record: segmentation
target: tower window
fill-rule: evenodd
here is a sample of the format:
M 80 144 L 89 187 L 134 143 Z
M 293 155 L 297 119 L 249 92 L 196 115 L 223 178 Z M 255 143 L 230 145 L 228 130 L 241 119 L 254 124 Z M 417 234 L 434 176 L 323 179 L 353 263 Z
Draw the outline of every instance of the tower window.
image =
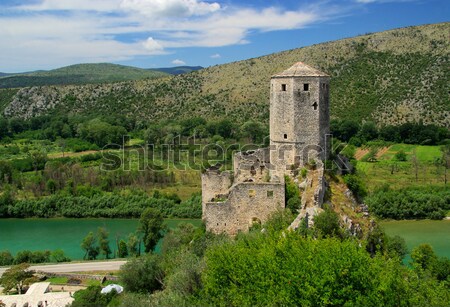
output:
M 251 189 L 251 190 L 248 191 L 248 194 L 250 198 L 252 198 L 256 196 L 256 191 Z
M 269 191 L 271 190 L 267 191 L 267 196 L 268 198 L 272 198 L 274 195 L 274 191 Z
M 313 102 L 315 103 L 312 105 L 314 108 L 314 110 L 317 110 L 318 105 L 317 102 Z
M 281 90 L 284 91 L 288 90 L 287 89 L 287 85 L 286 84 L 282 84 L 281 86 Z
M 305 91 L 309 91 L 309 85 L 310 84 L 306 83 L 304 84 L 303 85 L 303 90 Z
M 284 134 L 284 139 L 287 139 L 287 134 Z

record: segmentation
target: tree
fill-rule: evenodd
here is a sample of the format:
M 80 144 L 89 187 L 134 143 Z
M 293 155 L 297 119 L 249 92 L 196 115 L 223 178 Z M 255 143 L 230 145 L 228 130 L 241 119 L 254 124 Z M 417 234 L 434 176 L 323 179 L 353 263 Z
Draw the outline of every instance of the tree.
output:
M 22 290 L 25 285 L 28 285 L 36 281 L 33 275 L 35 271 L 29 270 L 30 265 L 26 263 L 15 265 L 10 268 L 6 270 L 0 278 L 0 283 L 3 287 L 5 292 L 8 292 L 15 288 L 17 290 L 18 294 L 22 294 Z
M 128 256 L 128 251 L 127 244 L 124 240 L 120 240 L 119 242 L 118 249 L 118 257 L 120 258 L 124 258 Z
M 5 250 L 7 251 L 1 251 L 0 254 L 0 266 L 8 266 L 14 263 L 14 259 L 12 255 L 9 251 Z
M 443 168 L 444 166 L 444 183 L 446 186 L 447 182 L 447 177 L 448 169 L 450 169 L 450 145 L 446 145 L 441 148 L 442 152 L 442 159 L 441 157 Z
M 414 169 L 415 177 L 416 181 L 418 180 L 419 162 L 416 151 L 416 149 L 413 149 L 413 152 L 411 158 L 411 162 Z
M 395 160 L 400 161 L 405 161 L 407 160 L 407 156 L 404 150 L 399 150 L 394 156 Z
M 133 258 L 124 265 L 121 268 L 119 275 L 122 283 L 126 291 L 141 293 L 150 293 L 161 288 L 163 284 L 164 273 L 160 266 L 161 260 L 159 255 L 150 253 L 148 254 L 137 258 Z
M 34 150 L 29 152 L 29 156 L 32 162 L 33 168 L 35 171 L 36 173 L 39 169 L 43 169 L 47 160 L 47 155 L 44 151 L 40 150 Z
M 140 241 L 137 235 L 133 233 L 130 233 L 128 237 L 127 246 L 129 255 L 134 256 L 138 256 L 140 253 L 140 249 L 139 244 L 140 246 Z
M 3 183 L 11 184 L 12 183 L 13 167 L 11 164 L 11 162 L 5 160 L 1 160 L 0 163 L 0 184 Z
M 97 238 L 98 240 L 100 253 L 104 255 L 106 259 L 109 259 L 109 255 L 111 254 L 111 250 L 109 244 L 109 240 L 108 238 L 109 234 L 105 228 L 101 227 L 99 227 L 97 231 Z
M 413 265 L 421 268 L 424 270 L 431 270 L 434 266 L 437 260 L 437 256 L 435 255 L 434 251 L 430 245 L 428 244 L 420 244 L 420 245 L 413 249 L 411 253 L 411 257 L 413 261 Z
M 366 158 L 366 161 L 371 162 L 375 162 L 377 161 L 377 157 L 376 157 L 378 152 L 378 148 L 374 146 L 370 148 L 369 152 L 365 158 Z
M 240 127 L 241 135 L 249 139 L 254 143 L 258 142 L 262 142 L 266 132 L 264 127 L 261 123 L 254 121 L 247 121 Z
M 81 244 L 81 247 L 85 252 L 83 259 L 93 260 L 96 259 L 99 253 L 99 248 L 96 244 L 96 239 L 93 232 L 92 231 L 88 233 L 88 234 L 83 240 Z
M 74 295 L 75 300 L 72 303 L 71 307 L 106 307 L 112 301 L 115 296 L 117 296 L 117 292 L 113 290 L 110 293 L 104 294 L 101 293 L 102 287 L 97 285 L 90 285 L 87 289 L 76 291 Z
M 152 251 L 158 242 L 163 236 L 163 231 L 164 229 L 163 224 L 164 222 L 163 217 L 160 211 L 154 208 L 147 208 L 142 214 L 140 219 L 139 226 L 139 230 L 143 236 L 143 240 L 145 248 L 145 253 Z
M 318 233 L 319 236 L 326 237 L 337 237 L 341 236 L 341 232 L 338 214 L 331 209 L 330 207 L 326 206 L 324 211 L 314 217 L 314 228 Z
M 63 250 L 61 249 L 57 249 L 52 252 L 51 253 L 51 257 L 52 261 L 57 262 L 70 262 L 71 260 L 70 258 L 65 255 Z

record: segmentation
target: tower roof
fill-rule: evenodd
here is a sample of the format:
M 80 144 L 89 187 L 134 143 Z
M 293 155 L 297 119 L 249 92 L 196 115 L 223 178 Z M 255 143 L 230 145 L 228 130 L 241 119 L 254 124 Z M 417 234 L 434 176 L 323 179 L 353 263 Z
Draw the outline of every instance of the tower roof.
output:
M 326 77 L 330 76 L 326 74 L 301 62 L 297 62 L 292 66 L 288 69 L 280 73 L 273 75 L 272 78 L 283 77 Z

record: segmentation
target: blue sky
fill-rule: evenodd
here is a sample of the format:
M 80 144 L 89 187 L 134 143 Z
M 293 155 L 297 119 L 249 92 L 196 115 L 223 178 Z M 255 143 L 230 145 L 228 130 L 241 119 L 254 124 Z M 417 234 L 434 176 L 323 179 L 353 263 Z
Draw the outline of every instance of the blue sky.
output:
M 55 68 L 78 63 L 89 63 L 108 62 L 147 68 L 187 65 L 207 66 L 226 63 L 323 42 L 401 27 L 431 23 L 448 22 L 450 18 L 450 0 L 323 0 L 319 1 L 285 0 L 250 0 L 244 1 L 224 0 L 7 0 L 1 0 L 0 5 L 0 72 L 17 72 Z

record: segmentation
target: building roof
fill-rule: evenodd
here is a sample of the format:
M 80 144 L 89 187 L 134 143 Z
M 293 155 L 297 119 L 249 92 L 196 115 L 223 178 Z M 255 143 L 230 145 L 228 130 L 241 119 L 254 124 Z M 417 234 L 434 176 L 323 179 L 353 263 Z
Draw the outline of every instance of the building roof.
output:
M 274 75 L 272 78 L 283 77 L 326 77 L 330 76 L 326 74 L 301 62 L 297 62 L 292 66 L 288 69 L 280 73 Z

